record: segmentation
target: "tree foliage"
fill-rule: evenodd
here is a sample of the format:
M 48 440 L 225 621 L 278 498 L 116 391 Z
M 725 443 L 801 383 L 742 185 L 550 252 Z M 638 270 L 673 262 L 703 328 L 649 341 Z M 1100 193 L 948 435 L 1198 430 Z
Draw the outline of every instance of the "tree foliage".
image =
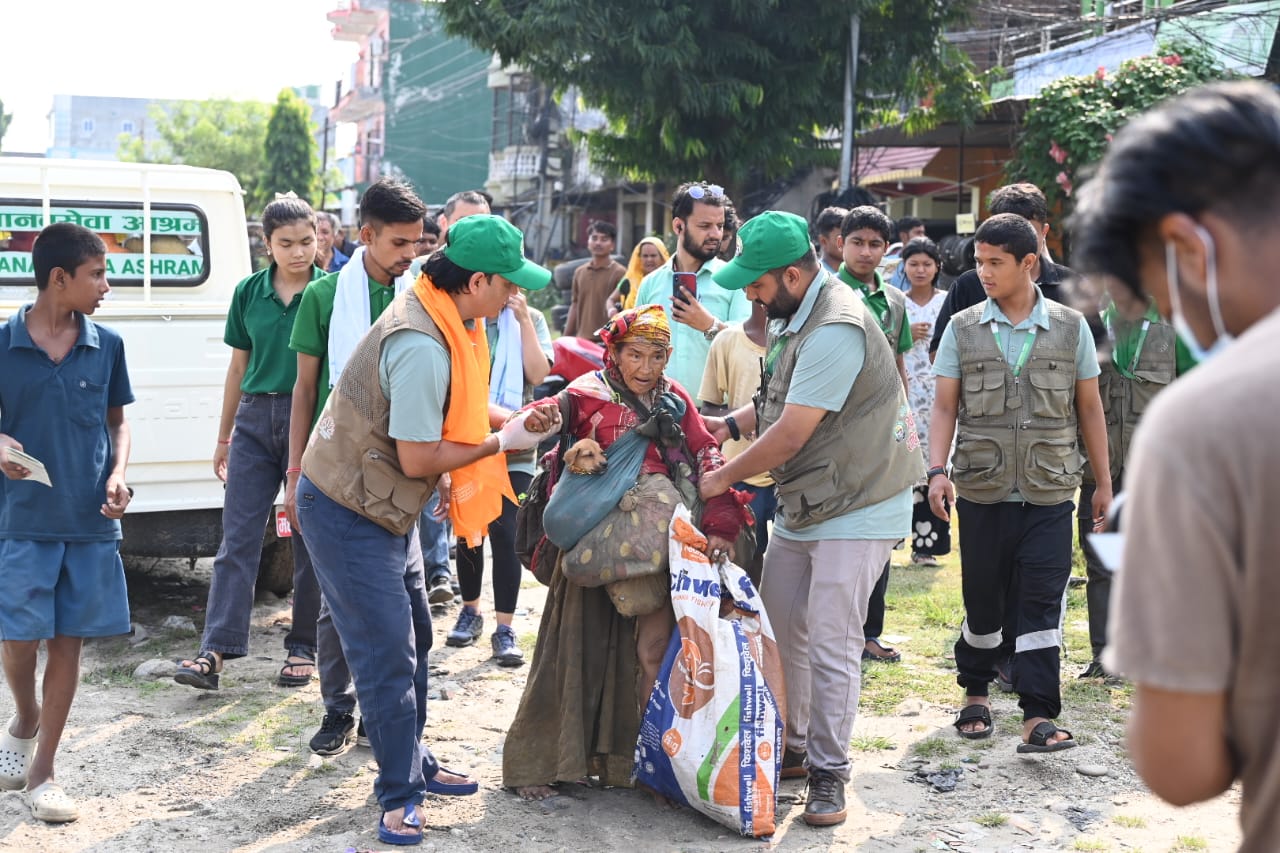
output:
M 11 113 L 6 113 L 4 110 L 3 100 L 0 100 L 0 145 L 2 145 L 3 138 L 11 122 L 13 117 Z
M 1026 180 L 1041 188 L 1052 206 L 1060 201 L 1066 207 L 1083 172 L 1101 159 L 1114 133 L 1132 117 L 1165 100 L 1197 85 L 1231 76 L 1205 48 L 1185 43 L 1162 44 L 1154 55 L 1125 61 L 1111 76 L 1101 67 L 1094 75 L 1062 77 L 1045 86 L 1029 105 L 1019 146 L 1006 171 L 1011 180 Z
M 213 99 L 199 102 L 178 102 L 166 107 L 153 106 L 151 110 L 152 133 L 145 138 L 121 136 L 118 156 L 122 161 L 183 164 L 226 170 L 236 176 L 245 192 L 245 204 L 248 211 L 260 211 L 267 201 L 268 189 L 263 182 L 265 166 L 265 142 L 269 113 L 267 105 L 257 102 Z
M 310 107 L 289 88 L 280 92 L 269 119 L 265 139 L 265 169 L 262 181 L 263 190 L 270 193 L 291 191 L 314 205 L 318 203 L 320 179 L 318 158 Z
M 685 0 L 475 0 L 438 4 L 448 31 L 521 67 L 555 89 L 576 86 L 586 102 L 605 110 L 609 125 L 587 135 L 595 160 L 633 178 L 661 179 L 704 177 L 730 186 L 754 172 L 772 178 L 808 163 L 833 160 L 834 128 L 840 125 L 851 13 L 860 13 L 859 100 L 868 114 L 934 93 L 937 119 L 949 105 L 971 101 L 942 91 L 958 80 L 971 84 L 970 66 L 947 53 L 938 35 L 961 16 L 967 3 L 932 0 L 707 0 L 693 4 Z

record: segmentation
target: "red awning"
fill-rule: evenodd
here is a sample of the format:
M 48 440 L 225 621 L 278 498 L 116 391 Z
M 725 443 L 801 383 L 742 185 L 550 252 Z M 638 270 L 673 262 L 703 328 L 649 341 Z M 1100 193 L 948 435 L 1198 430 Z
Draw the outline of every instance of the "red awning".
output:
M 853 168 L 853 180 L 857 185 L 866 186 L 922 177 L 928 165 L 940 151 L 939 147 L 876 147 L 858 147 L 856 161 Z

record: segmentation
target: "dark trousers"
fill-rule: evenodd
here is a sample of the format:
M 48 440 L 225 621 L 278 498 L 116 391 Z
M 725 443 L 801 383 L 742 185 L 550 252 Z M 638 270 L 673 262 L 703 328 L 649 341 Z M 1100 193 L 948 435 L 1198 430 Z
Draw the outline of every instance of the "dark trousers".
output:
M 514 614 L 518 597 L 522 568 L 515 551 L 516 516 L 518 505 L 504 498 L 501 517 L 489 525 L 487 537 L 492 554 L 495 612 L 506 614 Z M 457 545 L 457 574 L 463 602 L 478 600 L 481 594 L 484 564 L 484 545 L 474 548 L 469 548 L 461 538 Z M 527 492 L 532 479 L 529 473 L 513 471 L 508 474 L 515 494 Z
M 955 651 L 959 683 L 970 696 L 986 696 L 1001 656 L 1008 595 L 1016 595 L 1017 622 L 1011 678 L 1026 720 L 1035 717 L 1056 718 L 1061 710 L 1059 674 L 1062 608 L 1072 560 L 1072 503 L 1068 501 L 1047 507 L 1017 502 L 978 504 L 959 497 L 956 504 L 959 516 L 963 598 L 965 606 L 965 621 Z
M 1092 501 L 1096 485 L 1085 481 L 1082 485 L 1077 516 L 1079 540 L 1085 561 L 1087 579 L 1086 594 L 1092 661 L 1098 661 L 1106 644 L 1110 597 L 1113 573 L 1104 567 L 1088 540 L 1088 535 L 1093 532 Z M 1120 493 L 1123 473 L 1113 484 L 1113 493 Z
M 890 572 L 890 562 L 886 562 L 869 598 L 864 625 L 864 638 L 869 639 L 873 638 L 878 639 L 883 631 L 886 605 L 885 600 Z

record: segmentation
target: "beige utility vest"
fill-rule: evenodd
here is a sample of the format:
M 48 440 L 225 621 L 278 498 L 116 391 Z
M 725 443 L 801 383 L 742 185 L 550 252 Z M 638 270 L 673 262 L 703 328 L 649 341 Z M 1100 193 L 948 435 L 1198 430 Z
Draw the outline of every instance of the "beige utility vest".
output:
M 332 500 L 400 536 L 410 532 L 434 490 L 438 477 L 416 478 L 405 475 L 399 464 L 395 440 L 389 436 L 390 402 L 380 389 L 379 364 L 383 344 L 390 335 L 411 330 L 431 336 L 448 349 L 446 341 L 411 287 L 395 298 L 354 349 L 311 434 L 302 461 L 303 473 Z
M 1103 361 L 1099 378 L 1099 389 L 1106 420 L 1110 471 L 1113 483 L 1118 480 L 1123 470 L 1134 432 L 1145 410 L 1155 396 L 1176 378 L 1176 333 L 1170 325 L 1161 321 L 1150 321 L 1136 363 L 1124 367 L 1133 377 L 1128 376 L 1109 360 Z M 1086 461 L 1083 480 L 1094 483 L 1092 466 Z
M 833 323 L 847 323 L 865 331 L 865 360 L 840 411 L 825 413 L 812 435 L 794 457 L 770 471 L 777 488 L 778 513 L 789 529 L 797 530 L 888 499 L 919 480 L 924 468 L 918 435 L 891 349 L 872 314 L 853 291 L 832 275 L 809 285 L 821 288 L 808 318 L 797 333 L 779 337 L 771 327 L 766 352 L 777 352 L 772 369 L 754 400 L 760 434 L 780 419 L 799 350 L 805 339 L 820 327 Z
M 1015 377 L 989 322 L 981 322 L 986 302 L 966 308 L 952 318 L 960 358 L 961 390 L 952 478 L 959 496 L 976 503 L 992 504 L 1003 501 L 1016 489 L 1024 500 L 1035 505 L 1052 505 L 1073 499 L 1081 481 L 1083 458 L 1079 450 L 1075 405 L 1076 357 L 1081 315 L 1076 311 L 1041 297 L 1048 313 L 1050 329 L 1039 329 L 1020 376 Z

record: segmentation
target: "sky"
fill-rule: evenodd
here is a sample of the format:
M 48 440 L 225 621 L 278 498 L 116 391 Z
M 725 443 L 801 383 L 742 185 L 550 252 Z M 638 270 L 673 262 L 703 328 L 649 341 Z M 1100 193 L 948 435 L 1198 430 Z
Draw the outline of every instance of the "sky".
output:
M 346 78 L 359 50 L 354 42 L 333 40 L 326 13 L 338 8 L 341 0 L 118 0 L 107 4 L 97 0 L 11 0 L 4 4 L 5 35 L 0 53 L 0 100 L 14 119 L 0 144 L 5 152 L 44 152 L 49 144 L 48 114 L 55 94 L 156 98 L 202 99 L 220 97 L 274 101 L 281 88 L 320 84 L 326 100 L 331 99 L 335 81 Z

